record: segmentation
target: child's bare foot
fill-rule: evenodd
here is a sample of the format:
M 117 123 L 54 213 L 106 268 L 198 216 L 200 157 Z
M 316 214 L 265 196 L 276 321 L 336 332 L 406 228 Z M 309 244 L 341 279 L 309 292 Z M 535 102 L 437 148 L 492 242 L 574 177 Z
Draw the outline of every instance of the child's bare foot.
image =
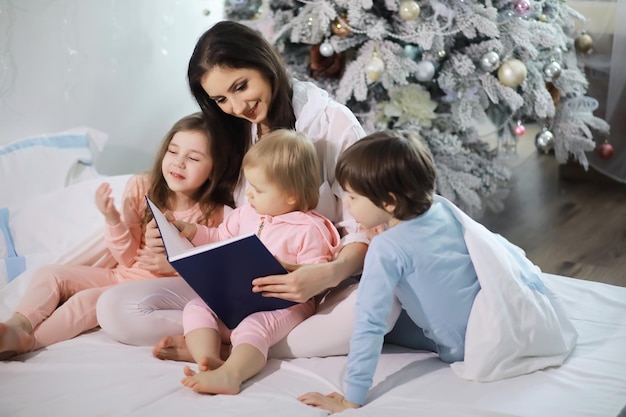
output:
M 199 393 L 212 394 L 225 394 L 234 395 L 239 393 L 241 389 L 241 382 L 222 368 L 214 370 L 195 372 L 188 365 L 184 369 L 185 376 L 181 381 L 181 383 Z
M 189 362 L 194 362 L 194 360 L 186 345 L 185 338 L 181 334 L 176 336 L 168 336 L 164 337 L 153 347 L 152 352 L 154 357 L 164 360 L 169 360 Z M 222 360 L 226 360 L 230 353 L 231 345 L 227 344 L 222 344 L 220 354 Z
M 176 336 L 167 336 L 161 339 L 152 349 L 153 356 L 163 360 L 169 360 L 189 362 L 195 362 L 186 345 L 185 339 L 181 334 Z
M 225 361 L 221 359 L 217 358 L 212 358 L 204 357 L 198 364 L 198 368 L 200 372 L 204 372 L 217 369 L 218 368 L 222 365 L 223 365 Z
M 8 325 L 5 323 L 0 323 L 0 360 L 5 360 L 17 355 L 31 351 L 33 349 L 35 340 L 33 336 L 20 327 Z

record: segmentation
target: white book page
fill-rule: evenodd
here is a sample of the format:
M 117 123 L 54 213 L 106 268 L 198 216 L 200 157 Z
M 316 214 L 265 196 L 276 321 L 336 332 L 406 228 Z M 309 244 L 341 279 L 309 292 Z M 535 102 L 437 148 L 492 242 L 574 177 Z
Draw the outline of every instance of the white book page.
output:
M 165 216 L 153 202 L 146 197 L 147 202 L 152 212 L 154 218 L 158 226 L 166 251 L 168 259 L 172 261 L 172 258 L 181 254 L 196 247 L 187 239 L 181 236 L 180 237 L 180 232 L 173 224 L 169 222 Z
M 159 229 L 164 245 L 166 251 L 167 257 L 170 262 L 196 254 L 203 252 L 212 248 L 222 246 L 230 243 L 254 235 L 251 233 L 237 236 L 221 241 L 195 247 L 187 238 L 180 236 L 180 232 L 173 224 L 169 222 L 165 216 L 151 200 L 146 197 L 147 202 L 152 212 Z

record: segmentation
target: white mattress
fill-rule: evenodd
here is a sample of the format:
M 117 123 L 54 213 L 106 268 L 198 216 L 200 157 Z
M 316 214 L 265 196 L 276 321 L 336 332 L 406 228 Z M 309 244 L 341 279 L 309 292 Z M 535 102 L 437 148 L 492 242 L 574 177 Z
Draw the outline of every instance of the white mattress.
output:
M 295 397 L 309 391 L 342 391 L 346 357 L 336 357 L 287 360 L 270 360 L 264 370 L 245 385 L 242 392 L 235 396 L 197 394 L 181 384 L 183 363 L 161 361 L 152 357 L 149 348 L 122 345 L 111 340 L 100 330 L 0 364 L 0 417 L 42 417 L 135 416 L 157 417 L 186 416 L 325 416 L 326 412 L 300 404 Z M 610 417 L 618 415 L 626 403 L 626 288 L 546 274 L 546 282 L 561 296 L 580 335 L 576 349 L 563 366 L 497 382 L 485 383 L 470 382 L 457 378 L 448 365 L 438 360 L 435 355 L 387 346 L 376 373 L 375 382 L 366 406 L 341 414 L 353 416 L 443 416 Z

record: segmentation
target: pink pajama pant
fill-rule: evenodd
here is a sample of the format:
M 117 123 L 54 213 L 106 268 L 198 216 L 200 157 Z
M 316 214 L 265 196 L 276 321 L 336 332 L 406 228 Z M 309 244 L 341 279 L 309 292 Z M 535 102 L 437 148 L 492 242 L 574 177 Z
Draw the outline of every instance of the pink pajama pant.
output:
M 113 269 L 78 265 L 50 265 L 39 268 L 34 274 L 24 296 L 16 310 L 28 319 L 34 329 L 35 349 L 45 347 L 57 342 L 70 339 L 84 332 L 98 326 L 96 315 L 96 303 L 101 293 L 125 280 Z
M 312 315 L 315 311 L 315 304 L 313 300 L 284 309 L 269 311 L 263 311 L 251 314 L 241 321 L 235 329 L 229 330 L 206 303 L 199 298 L 194 298 L 187 303 L 183 311 L 183 326 L 185 335 L 193 330 L 204 328 L 216 329 L 221 336 L 223 344 L 230 344 L 234 347 L 241 344 L 249 344 L 255 347 L 263 354 L 266 359 L 270 347 L 286 337 L 289 332 L 300 323 Z

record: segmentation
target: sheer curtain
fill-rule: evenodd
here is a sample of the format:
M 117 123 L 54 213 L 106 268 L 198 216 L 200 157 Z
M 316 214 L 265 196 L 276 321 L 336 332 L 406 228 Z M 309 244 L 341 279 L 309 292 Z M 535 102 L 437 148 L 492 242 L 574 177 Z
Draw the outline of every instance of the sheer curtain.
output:
M 596 1 L 594 9 L 598 11 L 592 14 L 584 10 L 579 10 L 589 19 L 587 25 L 594 28 L 586 31 L 592 36 L 594 43 L 594 51 L 581 59 L 588 70 L 590 84 L 589 95 L 597 99 L 601 103 L 596 115 L 606 120 L 611 126 L 610 137 L 605 139 L 614 147 L 614 156 L 609 159 L 604 159 L 595 152 L 590 152 L 588 156 L 590 165 L 598 171 L 620 182 L 626 182 L 626 21 L 626 0 L 617 0 L 612 2 Z M 596 138 L 598 145 L 604 142 L 604 138 Z

